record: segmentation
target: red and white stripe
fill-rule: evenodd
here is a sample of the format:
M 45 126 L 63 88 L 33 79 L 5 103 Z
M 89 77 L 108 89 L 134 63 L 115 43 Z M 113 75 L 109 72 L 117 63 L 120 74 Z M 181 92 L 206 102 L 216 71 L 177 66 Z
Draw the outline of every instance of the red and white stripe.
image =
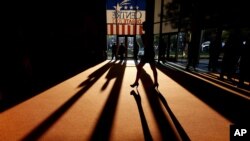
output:
M 143 32 L 142 25 L 138 25 L 122 24 L 107 24 L 107 31 L 108 29 L 107 34 L 110 35 L 139 35 L 143 34 Z

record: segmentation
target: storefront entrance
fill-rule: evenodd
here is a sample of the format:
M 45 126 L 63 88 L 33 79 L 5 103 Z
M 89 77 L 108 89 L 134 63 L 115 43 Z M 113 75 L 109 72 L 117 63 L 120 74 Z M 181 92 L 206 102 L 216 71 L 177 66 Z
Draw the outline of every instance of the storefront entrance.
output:
M 112 36 L 108 36 L 107 40 L 108 42 L 107 55 L 107 59 L 111 59 L 112 57 L 112 46 L 115 42 L 117 46 L 118 51 L 117 49 L 117 59 L 119 59 L 119 48 L 122 43 L 125 47 L 125 50 L 124 55 L 125 59 L 133 59 L 134 57 L 134 50 L 135 44 L 134 46 L 136 39 L 137 41 L 136 36 L 128 35 L 120 35 L 118 36 L 114 35 L 110 35 Z
M 128 59 L 130 59 L 134 57 L 134 52 L 133 54 L 134 50 L 134 41 L 136 40 L 135 37 L 136 36 L 118 36 L 118 45 L 119 47 L 122 43 L 124 45 L 126 49 L 125 52 L 125 57 Z

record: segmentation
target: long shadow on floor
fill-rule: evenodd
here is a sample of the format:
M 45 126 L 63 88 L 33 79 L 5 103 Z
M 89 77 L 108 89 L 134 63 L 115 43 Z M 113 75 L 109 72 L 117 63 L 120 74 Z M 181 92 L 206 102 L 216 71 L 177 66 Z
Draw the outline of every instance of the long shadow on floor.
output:
M 152 135 L 151 135 L 149 127 L 147 123 L 147 122 L 143 109 L 141 102 L 141 99 L 140 94 L 138 90 L 136 92 L 133 90 L 129 93 L 134 96 L 138 109 L 141 121 L 143 132 L 145 141 L 153 141 Z
M 180 85 L 186 89 L 191 93 L 211 107 L 230 121 L 235 124 L 245 124 L 249 123 L 250 116 L 249 115 L 250 104 L 249 100 L 236 95 L 235 94 L 228 91 L 222 89 L 216 86 L 211 84 L 192 76 L 173 68 L 169 68 L 165 66 L 159 65 L 157 65 L 157 68 L 175 81 Z
M 183 141 L 190 141 L 190 139 L 185 131 L 177 119 L 172 111 L 163 95 L 158 91 L 158 96 L 164 106 L 168 112 L 175 126 Z
M 36 70 L 31 78 L 27 77 L 29 78 L 24 77 L 22 73 L 16 68 L 14 70 L 20 73 L 14 73 L 12 69 L 7 73 L 4 73 L 4 78 L 0 80 L 0 112 L 2 112 L 14 106 L 35 96 L 45 90 L 63 81 L 68 79 L 73 76 L 99 63 L 101 63 L 101 61 L 95 62 L 91 62 L 91 61 L 88 63 L 82 64 L 76 67 L 67 67 L 67 69 L 63 67 L 62 68 L 58 67 L 54 67 L 58 69 L 46 69 L 47 71 L 43 70 L 42 66 L 39 66 L 39 67 L 34 70 Z M 3 93 L 1 90 L 4 88 L 4 89 Z
M 22 139 L 23 141 L 32 140 L 36 140 L 40 138 L 58 119 L 66 112 L 70 109 L 70 108 L 80 97 L 84 95 L 87 90 L 92 86 L 93 86 L 96 81 L 111 67 L 113 63 L 108 62 L 100 68 L 89 75 L 88 79 L 82 82 L 78 87 L 82 88 L 69 99 L 59 108 L 52 114 L 35 128 Z
M 108 84 L 109 80 L 115 78 L 115 81 L 112 89 L 109 95 L 102 111 L 95 127 L 91 136 L 89 140 L 94 141 L 108 141 L 110 138 L 111 130 L 113 123 L 118 101 L 120 94 L 121 87 L 123 79 L 126 66 L 126 61 L 123 62 L 121 61 L 117 63 L 115 63 L 112 65 L 106 77 L 107 79 L 106 83 L 103 85 L 102 90 L 104 90 Z
M 156 120 L 158 128 L 161 133 L 161 138 L 164 140 L 183 140 L 180 138 L 183 138 L 180 134 L 178 130 L 176 129 L 176 125 L 174 125 L 170 116 L 166 115 L 165 114 L 164 110 L 161 105 L 161 101 L 162 102 L 159 96 L 159 92 L 153 86 L 153 82 L 149 74 L 146 73 L 145 70 L 142 70 L 142 73 L 141 78 L 142 84 L 146 93 L 147 98 L 151 108 L 153 112 L 153 115 Z M 171 111 L 167 111 L 168 114 Z M 167 106 L 166 104 L 165 106 Z
M 220 76 L 219 72 L 210 72 L 202 71 L 196 70 L 198 71 L 184 70 L 187 72 L 197 76 L 201 77 L 210 81 L 221 86 L 225 87 L 242 94 L 248 97 L 250 96 L 250 92 L 249 94 L 250 87 L 246 84 L 240 87 L 237 87 L 238 82 L 237 78 L 233 78 L 233 81 L 231 81 L 227 79 L 220 79 L 219 74 Z M 170 68 L 183 70 L 184 72 L 183 66 L 176 65 L 173 63 L 164 63 L 166 64 L 161 64 Z
M 208 79 L 208 80 L 223 86 L 226 87 L 227 87 L 231 89 L 247 96 L 250 96 L 249 90 L 250 92 L 250 87 L 246 85 L 244 85 L 241 87 L 237 87 L 237 83 L 239 83 L 235 80 L 231 81 L 226 79 L 222 80 L 220 80 L 220 78 L 209 73 L 195 73 L 195 75 L 199 75 L 197 76 L 202 77 Z

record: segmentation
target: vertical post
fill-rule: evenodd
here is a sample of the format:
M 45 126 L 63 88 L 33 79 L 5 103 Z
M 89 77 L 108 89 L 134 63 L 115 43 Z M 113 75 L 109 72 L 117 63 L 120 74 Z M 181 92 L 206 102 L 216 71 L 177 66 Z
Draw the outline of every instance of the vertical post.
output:
M 117 19 L 118 15 L 117 17 L 118 13 L 116 8 L 115 10 L 115 21 L 116 29 L 115 27 L 116 33 L 116 40 L 117 44 L 116 42 L 117 46 L 117 52 L 118 54 L 119 46 L 119 36 L 118 38 L 119 27 L 117 26 L 119 26 L 117 21 L 119 21 Z M 117 3 L 117 2 L 116 1 L 116 3 Z
M 163 16 L 163 12 L 164 0 L 161 0 L 160 15 L 160 26 L 159 31 L 160 29 L 159 34 L 159 44 L 158 59 L 158 63 L 160 60 L 161 54 L 164 53 L 160 51 L 162 51 L 161 47 L 162 48 L 161 44 L 162 36 L 162 30 Z
M 148 25 L 151 26 L 147 28 L 149 28 L 148 34 L 152 35 L 152 36 L 149 41 L 148 41 L 151 46 L 149 46 L 153 48 L 153 43 L 154 37 L 153 39 L 154 32 L 153 34 L 154 20 L 154 10 L 155 0 L 146 0 L 146 20 L 148 23 L 152 23 Z
M 180 1 L 179 10 L 178 25 L 177 37 L 176 44 L 176 45 L 175 59 L 177 62 L 178 58 L 178 54 L 179 40 L 180 33 L 181 29 L 181 25 L 182 13 L 182 0 Z

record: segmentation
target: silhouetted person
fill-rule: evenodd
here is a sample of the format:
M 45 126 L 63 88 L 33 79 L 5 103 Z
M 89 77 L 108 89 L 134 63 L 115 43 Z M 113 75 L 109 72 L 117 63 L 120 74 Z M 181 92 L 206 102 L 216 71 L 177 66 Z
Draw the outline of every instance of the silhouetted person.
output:
M 188 54 L 187 59 L 188 63 L 187 61 L 186 71 L 187 69 L 188 71 L 191 65 L 195 71 L 196 70 L 196 66 L 198 63 L 198 52 L 197 47 L 196 49 L 193 45 L 192 47 L 193 43 L 192 45 L 191 42 L 187 41 Z
M 239 68 L 239 82 L 238 87 L 242 87 L 244 85 L 244 81 L 249 81 L 250 79 L 250 67 L 249 69 L 250 61 L 250 35 L 248 35 L 245 45 L 242 46 L 240 59 Z
M 139 83 L 138 82 L 141 75 L 142 69 L 145 64 L 145 63 L 149 63 L 151 68 L 153 72 L 154 78 L 154 87 L 158 87 L 159 83 L 158 85 L 157 71 L 156 69 L 154 57 L 155 55 L 153 46 L 149 43 L 151 37 L 152 40 L 153 36 L 151 33 L 148 33 L 149 31 L 148 27 L 150 27 L 149 23 L 145 21 L 142 26 L 143 26 L 143 30 L 146 32 L 141 36 L 143 42 L 144 48 L 144 55 L 142 56 L 140 61 L 138 65 L 137 66 L 137 72 L 136 77 L 134 83 L 129 86 L 134 87 L 138 87 Z
M 139 46 L 135 38 L 134 47 L 134 52 L 133 50 L 134 56 L 134 60 L 137 60 L 138 58 Z
M 211 69 L 213 72 L 217 71 L 218 60 L 220 52 L 221 46 L 221 42 L 220 37 L 218 37 L 216 36 L 217 34 L 215 36 L 214 35 L 210 41 L 209 50 L 209 61 L 208 68 L 209 72 Z
M 166 48 L 166 44 L 163 38 L 161 38 L 159 42 L 159 57 L 158 61 L 162 61 L 165 62 L 165 56 Z
M 240 32 L 238 30 L 234 30 L 230 35 L 227 42 L 226 43 L 224 47 L 224 54 L 222 62 L 222 66 L 220 75 L 220 79 L 222 80 L 224 79 L 224 75 L 226 75 L 228 80 L 232 82 L 233 82 L 232 77 L 236 70 L 236 66 L 238 62 L 239 58 L 239 51 L 242 46 L 242 40 L 240 36 Z
M 124 59 L 125 47 L 123 43 L 121 43 L 119 47 L 119 50 L 120 60 L 123 60 Z
M 111 60 L 113 60 L 114 57 L 116 61 L 117 59 L 117 47 L 116 43 L 113 43 L 112 48 L 112 56 Z

